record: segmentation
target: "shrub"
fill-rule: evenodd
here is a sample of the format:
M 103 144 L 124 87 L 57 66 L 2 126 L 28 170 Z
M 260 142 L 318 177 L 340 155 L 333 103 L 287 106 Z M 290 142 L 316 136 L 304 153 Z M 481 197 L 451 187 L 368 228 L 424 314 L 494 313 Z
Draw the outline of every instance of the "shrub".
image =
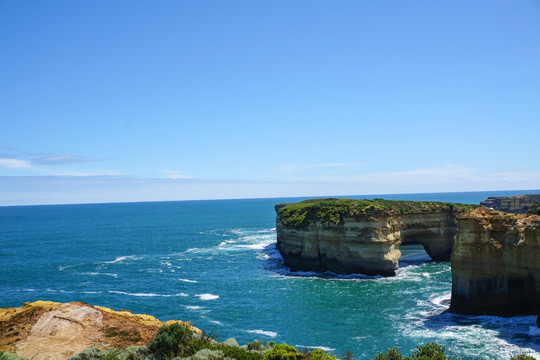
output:
M 266 352 L 264 356 L 264 360 L 298 360 L 305 359 L 306 356 L 298 351 L 297 349 L 289 345 L 283 344 L 277 344 L 270 350 Z
M 169 358 L 179 356 L 192 355 L 186 347 L 186 346 L 193 336 L 193 332 L 187 328 L 177 323 L 174 323 L 168 326 L 163 326 L 159 329 L 158 333 L 148 346 L 151 353 L 161 358 Z
M 103 360 L 120 360 L 118 356 L 113 352 L 115 351 L 109 351 L 100 359 Z
M 375 355 L 374 359 L 377 360 L 402 360 L 403 358 L 402 354 L 400 353 L 400 349 L 395 347 L 391 347 L 384 353 L 380 353 Z
M 336 360 L 336 358 L 326 353 L 319 349 L 315 349 L 313 350 L 307 354 L 308 359 L 313 360 Z
M 450 359 L 444 353 L 446 349 L 442 346 L 434 342 L 419 346 L 412 352 L 412 359 L 427 360 L 445 360 Z
M 452 360 L 452 358 L 448 357 L 444 354 L 446 348 L 434 342 L 426 344 L 418 346 L 412 353 L 411 357 L 404 357 L 400 352 L 399 348 L 393 347 L 389 348 L 385 353 L 380 353 L 375 355 L 374 359 L 377 360 Z
M 188 359 L 192 360 L 223 360 L 225 356 L 223 352 L 219 350 L 204 349 L 202 349 L 198 351 Z
M 263 345 L 261 341 L 256 340 L 252 342 L 247 344 L 247 350 L 252 351 L 260 351 L 263 349 Z
M 68 360 L 98 360 L 105 356 L 107 352 L 98 349 L 96 348 L 91 348 L 83 351 L 75 355 L 71 356 Z
M 222 346 L 218 348 L 225 354 L 225 357 L 238 360 L 263 360 L 264 356 L 257 352 L 250 352 L 238 347 L 226 346 Z
M 509 359 L 512 360 L 535 360 L 535 358 L 524 354 L 519 354 Z

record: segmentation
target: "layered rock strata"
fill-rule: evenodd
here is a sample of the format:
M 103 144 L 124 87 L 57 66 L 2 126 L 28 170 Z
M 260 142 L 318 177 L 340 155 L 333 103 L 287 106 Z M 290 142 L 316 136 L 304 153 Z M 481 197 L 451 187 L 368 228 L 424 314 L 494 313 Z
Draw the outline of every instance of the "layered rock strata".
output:
M 457 216 L 472 208 L 472 206 L 448 203 L 372 200 L 330 199 L 319 199 L 293 204 L 281 204 L 276 206 L 277 248 L 280 252 L 286 265 L 293 269 L 322 272 L 327 271 L 343 274 L 358 273 L 372 275 L 393 276 L 398 267 L 398 263 L 401 253 L 399 248 L 401 244 L 422 244 L 431 258 L 435 260 L 449 260 L 455 236 L 458 230 Z
M 540 201 L 540 194 L 530 194 L 528 195 L 523 195 L 508 197 L 489 197 L 485 200 L 480 203 L 481 206 L 484 206 L 494 210 L 505 211 L 503 212 L 526 214 L 536 202 Z
M 459 231 L 455 241 L 451 258 L 452 276 L 452 288 L 451 311 L 469 314 L 485 314 L 507 316 L 526 314 L 540 314 L 540 216 L 530 216 L 509 214 L 484 208 L 480 208 L 459 217 Z

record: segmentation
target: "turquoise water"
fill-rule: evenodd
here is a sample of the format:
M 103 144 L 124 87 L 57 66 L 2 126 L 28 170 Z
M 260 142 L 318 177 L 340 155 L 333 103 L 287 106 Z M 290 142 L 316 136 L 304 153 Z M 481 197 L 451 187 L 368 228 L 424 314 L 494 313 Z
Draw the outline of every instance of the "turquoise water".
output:
M 0 307 L 19 306 L 24 302 L 37 300 L 78 301 L 153 315 L 162 320 L 174 319 L 189 320 L 196 326 L 216 334 L 221 341 L 234 336 L 241 344 L 255 340 L 283 342 L 300 347 L 320 347 L 339 357 L 346 351 L 351 351 L 357 359 L 367 359 L 391 346 L 399 346 L 406 354 L 418 344 L 433 341 L 443 344 L 451 354 L 466 359 L 508 359 L 512 354 L 527 353 L 540 359 L 540 331 L 533 326 L 535 318 L 531 316 L 510 318 L 458 316 L 447 312 L 451 288 L 450 264 L 430 262 L 422 247 L 402 247 L 403 256 L 397 276 L 390 278 L 290 272 L 275 249 L 275 213 L 273 208 L 276 203 L 297 201 L 302 199 L 254 199 L 239 200 L 37 206 L 0 207 Z M 540 192 L 535 191 L 368 196 L 391 199 L 430 200 L 476 203 L 488 197 Z

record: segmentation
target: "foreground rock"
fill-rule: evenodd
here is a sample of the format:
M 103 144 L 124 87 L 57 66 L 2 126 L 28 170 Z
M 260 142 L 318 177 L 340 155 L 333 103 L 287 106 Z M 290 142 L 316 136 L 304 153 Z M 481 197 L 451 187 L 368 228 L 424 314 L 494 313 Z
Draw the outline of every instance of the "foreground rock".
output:
M 21 308 L 8 308 L 0 309 L 0 350 L 11 352 L 33 360 L 63 360 L 88 348 L 106 349 L 110 347 L 123 348 L 134 345 L 142 345 L 148 343 L 155 335 L 161 326 L 176 322 L 172 321 L 164 323 L 151 316 L 133 314 L 127 311 L 116 311 L 102 307 L 94 306 L 83 303 L 60 303 L 45 301 L 39 301 L 31 303 L 25 303 Z
M 540 314 L 540 216 L 530 216 L 509 214 L 484 208 L 480 208 L 463 215 L 459 219 L 459 232 L 456 238 L 451 259 L 452 275 L 452 288 L 451 311 L 469 314 L 484 314 L 508 316 L 527 314 Z
M 527 213 L 530 209 L 535 203 L 540 201 L 540 194 L 530 194 L 526 195 L 522 195 L 509 197 L 489 197 L 485 200 L 480 203 L 481 206 L 484 206 L 494 210 L 497 210 L 512 213 L 518 213 L 523 214 Z
M 401 253 L 398 247 L 402 244 L 422 244 L 431 258 L 435 260 L 449 260 L 455 236 L 458 230 L 457 216 L 476 207 L 471 205 L 431 202 L 338 199 L 315 199 L 298 203 L 276 205 L 277 219 L 276 218 L 277 245 L 286 265 L 294 269 L 312 271 L 329 271 L 346 274 L 355 273 L 390 276 L 395 274 Z

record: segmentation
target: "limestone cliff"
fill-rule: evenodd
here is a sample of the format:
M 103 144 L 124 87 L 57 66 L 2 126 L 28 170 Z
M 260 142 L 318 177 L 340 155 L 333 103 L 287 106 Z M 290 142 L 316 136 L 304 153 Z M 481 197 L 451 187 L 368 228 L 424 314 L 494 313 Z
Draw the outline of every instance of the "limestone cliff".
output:
M 133 314 L 128 311 L 116 311 L 103 307 L 93 306 L 83 303 L 59 303 L 47 301 L 38 301 L 30 303 L 25 303 L 21 308 L 0 308 L 0 350 L 11 352 L 33 360 L 63 360 L 88 348 L 95 347 L 101 349 L 106 349 L 110 347 L 123 348 L 134 345 L 142 345 L 148 343 L 156 334 L 159 327 L 173 322 L 163 323 L 152 316 Z M 200 333 L 195 327 L 191 329 Z
M 455 241 L 451 258 L 452 276 L 452 288 L 451 311 L 469 314 L 486 314 L 508 316 L 523 314 L 540 314 L 540 216 L 530 216 L 509 214 L 484 208 L 479 208 L 459 217 L 459 231 Z
M 523 214 L 527 213 L 534 203 L 540 201 L 540 194 L 531 194 L 527 195 L 523 195 L 508 197 L 490 197 L 480 203 L 480 205 L 496 210 L 512 213 L 518 213 Z
M 394 201 L 383 200 L 315 199 L 298 203 L 276 205 L 277 247 L 283 258 L 286 265 L 294 269 L 316 271 L 329 271 L 348 274 L 355 273 L 390 276 L 395 274 L 401 254 L 399 248 L 400 244 L 421 243 L 433 260 L 449 260 L 455 235 L 458 229 L 457 216 L 475 207 L 468 205 L 432 202 Z

